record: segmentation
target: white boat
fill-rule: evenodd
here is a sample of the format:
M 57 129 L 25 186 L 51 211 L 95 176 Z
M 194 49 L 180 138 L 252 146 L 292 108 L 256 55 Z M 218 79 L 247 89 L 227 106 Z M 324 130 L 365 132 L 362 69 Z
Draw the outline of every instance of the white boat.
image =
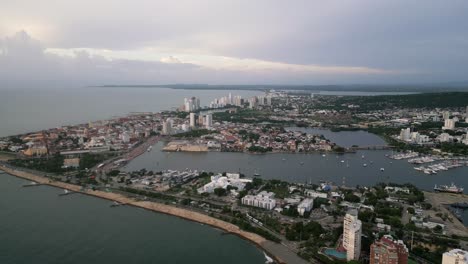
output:
M 360 157 L 363 159 L 366 157 L 363 155 Z
M 263 251 L 266 261 L 265 263 L 272 263 L 275 261 L 273 259 L 264 252 Z
M 344 160 L 341 160 L 341 163 L 344 163 Z
M 385 168 L 380 168 L 380 172 L 381 170 L 383 173 L 384 169 Z
M 367 164 L 365 163 L 364 162 L 363 167 L 367 167 Z
M 324 154 L 322 154 L 322 157 L 326 157 L 326 155 Z

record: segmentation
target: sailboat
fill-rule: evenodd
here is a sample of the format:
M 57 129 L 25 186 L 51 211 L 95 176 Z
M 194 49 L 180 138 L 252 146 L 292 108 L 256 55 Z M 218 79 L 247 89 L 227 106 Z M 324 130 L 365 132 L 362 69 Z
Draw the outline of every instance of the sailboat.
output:
M 255 171 L 253 175 L 253 176 L 257 177 L 262 176 L 257 172 L 256 168 Z

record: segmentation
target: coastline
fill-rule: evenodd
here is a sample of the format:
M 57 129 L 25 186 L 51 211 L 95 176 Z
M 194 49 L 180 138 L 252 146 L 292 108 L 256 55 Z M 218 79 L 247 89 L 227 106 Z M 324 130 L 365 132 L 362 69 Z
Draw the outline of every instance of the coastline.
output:
M 215 228 L 222 230 L 230 234 L 234 234 L 243 239 L 249 241 L 270 256 L 274 258 L 275 262 L 282 264 L 286 263 L 281 257 L 275 254 L 264 245 L 268 242 L 268 240 L 256 234 L 244 231 L 237 226 L 227 222 L 209 216 L 204 214 L 155 202 L 145 201 L 139 201 L 120 194 L 107 192 L 96 190 L 81 190 L 81 186 L 53 180 L 27 172 L 13 169 L 0 164 L 0 170 L 2 170 L 9 175 L 36 182 L 42 185 L 47 185 L 53 187 L 65 189 L 78 193 L 112 201 L 116 201 L 123 204 L 141 208 L 147 210 L 178 217 L 183 219 L 208 225 Z

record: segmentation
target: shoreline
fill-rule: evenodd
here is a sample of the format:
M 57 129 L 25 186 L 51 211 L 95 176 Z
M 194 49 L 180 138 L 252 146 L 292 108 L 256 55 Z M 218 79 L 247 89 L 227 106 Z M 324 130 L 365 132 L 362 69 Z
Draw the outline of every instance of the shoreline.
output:
M 161 213 L 181 218 L 190 221 L 195 222 L 209 226 L 237 236 L 252 243 L 263 252 L 274 258 L 275 262 L 281 264 L 286 262 L 265 247 L 264 245 L 268 240 L 259 235 L 242 230 L 238 226 L 204 214 L 156 202 L 144 201 L 139 201 L 120 194 L 95 190 L 88 190 L 82 191 L 81 186 L 53 180 L 27 172 L 13 169 L 0 164 L 0 169 L 10 176 L 12 176 L 27 180 L 33 181 L 43 185 L 46 185 L 57 188 L 67 189 L 74 192 L 107 200 L 113 201 L 154 212 Z

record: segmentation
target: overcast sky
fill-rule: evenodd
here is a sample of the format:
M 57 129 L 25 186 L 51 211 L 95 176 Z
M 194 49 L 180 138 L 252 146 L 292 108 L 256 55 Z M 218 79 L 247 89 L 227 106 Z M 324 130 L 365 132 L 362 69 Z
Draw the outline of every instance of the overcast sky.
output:
M 0 7 L 0 83 L 50 81 L 66 82 L 90 85 L 119 84 L 207 83 L 212 84 L 333 84 L 378 83 L 387 84 L 410 83 L 451 82 L 468 81 L 468 0 L 437 1 L 423 0 L 313 1 L 238 0 L 148 1 L 122 0 L 39 1 L 1 0 Z

